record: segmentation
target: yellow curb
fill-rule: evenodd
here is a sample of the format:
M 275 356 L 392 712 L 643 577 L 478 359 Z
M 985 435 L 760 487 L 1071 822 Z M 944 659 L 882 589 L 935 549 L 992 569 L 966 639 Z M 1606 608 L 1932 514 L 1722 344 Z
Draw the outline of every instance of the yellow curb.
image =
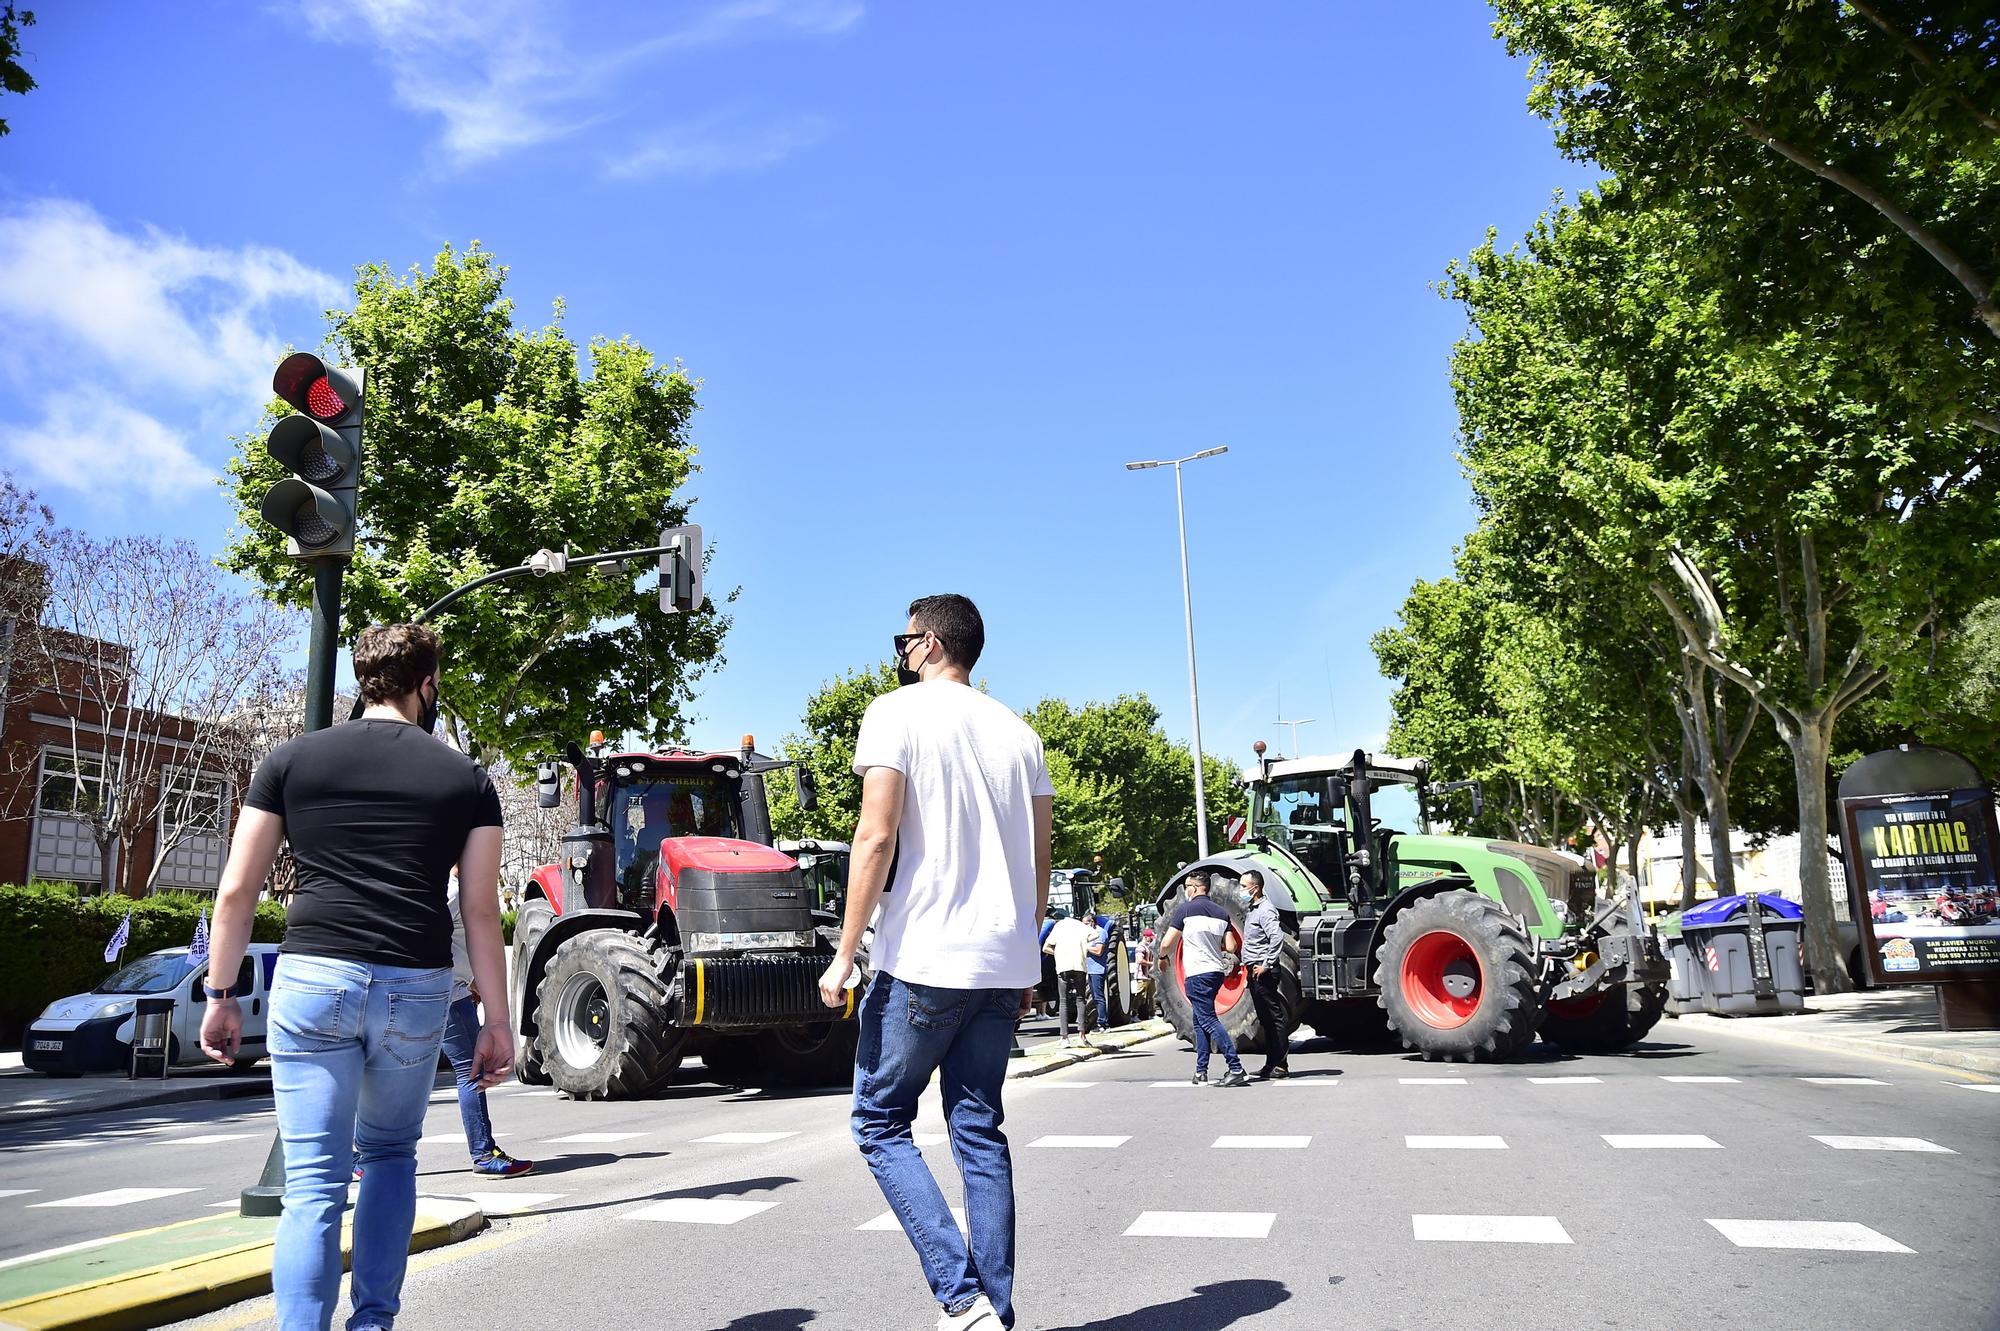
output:
M 89 1327 L 94 1331 L 136 1331 L 194 1317 L 270 1291 L 273 1242 L 268 1240 L 245 1244 L 0 1305 L 0 1326 L 34 1331 Z M 465 1201 L 421 1199 L 410 1243 L 412 1254 L 467 1239 L 486 1227 L 486 1218 L 477 1206 Z M 351 1223 L 343 1226 L 343 1262 L 351 1252 Z M 189 1221 L 120 1237 L 129 1238 L 199 1222 Z

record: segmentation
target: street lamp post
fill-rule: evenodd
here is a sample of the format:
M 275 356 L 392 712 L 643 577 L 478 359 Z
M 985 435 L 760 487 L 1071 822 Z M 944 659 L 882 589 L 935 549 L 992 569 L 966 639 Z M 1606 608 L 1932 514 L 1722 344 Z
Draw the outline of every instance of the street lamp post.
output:
M 1191 719 L 1198 857 L 1205 859 L 1209 853 L 1199 709 L 1198 683 L 1187 548 L 1184 498 L 1181 469 L 1185 463 L 1226 454 L 1228 446 L 1220 446 L 1178 459 L 1127 462 L 1126 470 L 1135 471 L 1171 465 L 1175 471 L 1177 508 L 1190 684 Z

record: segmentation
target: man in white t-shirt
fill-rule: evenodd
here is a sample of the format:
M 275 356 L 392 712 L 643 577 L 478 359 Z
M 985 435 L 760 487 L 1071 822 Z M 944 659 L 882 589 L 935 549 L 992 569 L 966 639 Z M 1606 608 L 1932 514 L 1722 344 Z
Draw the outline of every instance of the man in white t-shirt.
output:
M 854 769 L 863 781 L 861 816 L 854 834 L 844 926 L 837 953 L 819 984 L 828 1007 L 843 1007 L 863 933 L 873 918 L 872 981 L 860 1007 L 852 1135 L 917 1254 L 940 1313 L 940 1331 L 997 1331 L 1014 1325 L 1015 1201 L 1001 1099 L 1015 1024 L 1025 993 L 1040 981 L 1038 926 L 1048 895 L 1053 792 L 1040 740 L 1019 716 L 969 683 L 984 643 L 983 620 L 966 597 L 940 594 L 912 602 L 906 632 L 894 637 L 901 687 L 869 705 L 857 740 Z M 911 1134 L 920 1095 L 936 1074 L 964 1190 L 968 1234 L 963 1237 Z
M 1055 922 L 1043 947 L 1044 953 L 1054 956 L 1058 980 L 1057 1001 L 1061 1042 L 1064 1047 L 1070 1047 L 1069 1014 L 1075 1012 L 1079 1038 L 1086 1046 L 1093 1027 L 1091 1019 L 1093 1012 L 1088 989 L 1088 950 L 1097 931 L 1077 915 L 1071 914 Z

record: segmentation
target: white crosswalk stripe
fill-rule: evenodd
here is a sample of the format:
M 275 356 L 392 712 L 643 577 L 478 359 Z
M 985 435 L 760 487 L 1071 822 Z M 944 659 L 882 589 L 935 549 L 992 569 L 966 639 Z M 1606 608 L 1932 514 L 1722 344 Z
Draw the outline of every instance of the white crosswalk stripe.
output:
M 1663 1075 L 1660 1079 L 1666 1082 L 1678 1084 L 1740 1084 L 1740 1079 L 1731 1076 L 1711 1075 Z
M 543 1139 L 544 1144 L 555 1145 L 580 1144 L 607 1144 L 631 1140 L 649 1135 L 644 1132 L 581 1132 L 560 1137 Z
M 489 1189 L 436 1195 L 475 1202 L 486 1215 L 515 1215 L 535 1212 L 570 1195 L 562 1192 L 552 1193 L 516 1192 L 506 1189 Z
M 203 1145 L 211 1145 L 226 1142 L 250 1139 L 257 1134 L 238 1133 L 236 1134 L 205 1134 L 182 1138 L 165 1138 L 161 1144 L 182 1146 Z
M 1412 1217 L 1414 1238 L 1419 1241 L 1568 1244 L 1574 1242 L 1556 1217 L 1545 1216 L 1471 1215 L 1418 1214 Z
M 1889 1083 L 1873 1078 L 1849 1076 L 1806 1076 L 1797 1078 L 1797 1080 L 1816 1085 L 1864 1085 L 1883 1086 Z
M 1122 1234 L 1126 1237 L 1166 1237 L 1205 1239 L 1228 1238 L 1266 1238 L 1275 1219 L 1275 1213 L 1156 1211 L 1145 1211 Z
M 1721 1144 L 1707 1136 L 1698 1134 L 1605 1134 L 1602 1139 L 1613 1149 L 1722 1149 Z
M 1405 1146 L 1410 1149 L 1480 1149 L 1503 1150 L 1508 1148 L 1503 1137 L 1470 1135 L 1458 1136 L 1437 1136 L 1405 1135 Z
M 625 1213 L 624 1220 L 719 1225 L 733 1224 L 774 1208 L 778 1203 L 719 1198 L 678 1197 L 665 1200 Z
M 1864 1225 L 1855 1222 L 1706 1219 L 1707 1223 L 1738 1247 L 1893 1253 L 1913 1253 L 1911 1249 Z
M 34 1194 L 42 1190 L 38 1189 L 26 1188 L 28 1189 L 0 1189 L 0 1198 Z
M 901 1224 L 893 1211 L 887 1211 L 856 1227 L 857 1232 L 901 1232 Z M 964 1208 L 952 1207 L 950 1211 L 961 1232 L 967 1231 L 968 1224 Z
M 1402 1085 L 1463 1085 L 1468 1084 L 1468 1079 L 1463 1077 L 1437 1076 L 1419 1076 L 1417 1077 L 1398 1077 L 1398 1083 Z
M 1886 1136 L 1836 1136 L 1814 1135 L 1813 1139 L 1833 1149 L 1957 1154 L 1956 1152 L 1922 1138 Z
M 1043 1136 L 1027 1144 L 1032 1148 L 1115 1149 L 1132 1139 L 1128 1135 L 1065 1135 L 1057 1134 Z
M 737 1132 L 718 1133 L 695 1139 L 696 1144 L 739 1144 L 754 1145 L 769 1144 L 799 1135 L 796 1131 L 766 1132 Z
M 145 1188 L 129 1187 L 32 1204 L 29 1209 L 58 1208 L 97 1208 L 122 1206 L 196 1192 L 197 1188 Z
M 1594 1076 L 1580 1075 L 1566 1075 L 1562 1076 L 1532 1077 L 1526 1078 L 1530 1083 L 1541 1085 L 1581 1084 L 1602 1084 L 1602 1078 Z
M 1988 1084 L 1969 1083 L 1952 1081 L 1946 1081 L 1944 1084 L 1972 1091 L 1990 1093 L 2000 1093 L 2000 1083 Z
M 1311 1136 L 1235 1136 L 1225 1135 L 1217 1138 L 1212 1144 L 1212 1149 L 1306 1149 L 1312 1140 Z

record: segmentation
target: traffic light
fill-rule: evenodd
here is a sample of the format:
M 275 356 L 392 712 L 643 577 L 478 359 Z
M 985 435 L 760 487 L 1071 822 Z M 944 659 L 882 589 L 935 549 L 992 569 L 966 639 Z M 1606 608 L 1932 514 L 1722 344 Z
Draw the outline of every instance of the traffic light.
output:
M 355 545 L 358 484 L 362 465 L 363 403 L 363 370 L 328 366 L 317 356 L 300 351 L 285 358 L 274 373 L 273 391 L 301 414 L 280 419 L 267 438 L 266 451 L 295 475 L 272 486 L 261 502 L 262 517 L 289 537 L 288 551 L 294 558 L 315 559 L 352 556 Z
M 661 610 L 667 614 L 693 612 L 704 604 L 702 538 L 700 525 L 689 525 L 661 530 L 658 544 L 669 548 L 659 556 Z

